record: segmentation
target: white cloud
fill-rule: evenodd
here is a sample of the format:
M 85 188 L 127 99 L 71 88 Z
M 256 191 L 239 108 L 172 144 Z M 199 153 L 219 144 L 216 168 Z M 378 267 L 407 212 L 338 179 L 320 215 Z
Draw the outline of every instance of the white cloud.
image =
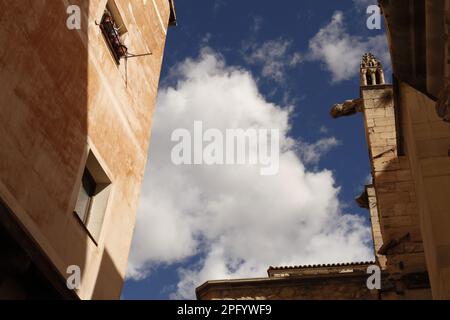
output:
M 280 38 L 279 39 L 271 40 L 264 42 L 261 46 L 254 43 L 247 45 L 244 49 L 244 57 L 247 63 L 262 66 L 262 76 L 278 82 L 284 81 L 286 71 L 291 68 L 298 66 L 303 61 L 301 54 L 298 52 L 292 52 L 292 41 Z
M 308 59 L 314 61 L 320 61 L 324 66 L 327 71 L 331 72 L 332 76 L 332 82 L 337 82 L 350 79 L 359 73 L 359 64 L 364 53 L 371 52 L 382 62 L 387 72 L 390 68 L 390 58 L 387 46 L 386 36 L 383 34 L 367 38 L 352 35 L 348 33 L 344 22 L 345 18 L 343 13 L 339 11 L 335 12 L 330 23 L 319 31 L 309 42 L 309 50 Z
M 202 38 L 201 36 L 200 42 L 202 46 L 207 46 L 209 43 L 212 37 L 212 34 L 208 32 L 209 33 L 206 33 Z
M 326 126 L 323 125 L 319 127 L 319 133 L 323 134 L 327 134 L 329 130 L 328 129 Z
M 303 142 L 299 142 L 297 147 L 301 160 L 306 164 L 317 164 L 322 156 L 328 152 L 333 148 L 339 145 L 341 143 L 337 139 L 333 137 L 323 138 L 312 144 L 310 144 Z
M 144 184 L 131 255 L 128 275 L 138 279 L 147 276 L 152 268 L 160 264 L 170 264 L 194 256 L 204 257 L 194 266 L 179 271 L 180 279 L 173 298 L 193 298 L 195 287 L 210 279 L 250 277 L 264 277 L 268 266 L 336 262 L 344 262 L 372 259 L 372 252 L 368 245 L 370 238 L 370 230 L 358 216 L 343 213 L 337 197 L 339 192 L 331 172 L 327 170 L 308 172 L 296 152 L 296 144 L 288 135 L 292 109 L 267 102 L 259 92 L 250 72 L 240 68 L 227 66 L 221 57 L 206 48 L 197 60 L 186 60 L 175 69 L 180 78 L 176 86 L 161 89 L 155 118 L 149 157 L 149 165 Z M 260 176 L 258 166 L 175 166 L 171 163 L 170 156 L 173 145 L 170 141 L 171 132 L 177 128 L 192 128 L 194 120 L 203 120 L 205 128 L 278 128 L 281 132 L 280 172 L 275 176 Z M 324 148 L 312 147 L 318 158 Z

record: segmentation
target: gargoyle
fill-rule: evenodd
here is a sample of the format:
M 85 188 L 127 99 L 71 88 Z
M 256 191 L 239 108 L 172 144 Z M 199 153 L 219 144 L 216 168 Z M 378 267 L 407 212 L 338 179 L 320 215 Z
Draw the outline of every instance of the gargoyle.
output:
M 347 100 L 343 103 L 334 105 L 330 112 L 331 116 L 334 118 L 338 118 L 344 116 L 349 116 L 363 111 L 363 100 L 360 98 L 352 100 Z

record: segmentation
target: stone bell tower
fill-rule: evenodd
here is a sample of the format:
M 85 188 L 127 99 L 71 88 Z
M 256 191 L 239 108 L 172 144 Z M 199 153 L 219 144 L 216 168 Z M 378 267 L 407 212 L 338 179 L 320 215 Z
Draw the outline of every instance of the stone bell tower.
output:
M 368 53 L 363 56 L 361 63 L 360 72 L 360 82 L 361 86 L 380 85 L 385 85 L 385 80 L 383 68 L 381 63 L 375 58 L 373 54 Z
M 383 68 L 381 62 L 377 60 L 373 54 L 368 53 L 363 56 L 360 66 L 360 75 L 361 97 L 356 99 L 351 100 L 347 100 L 343 103 L 334 105 L 331 111 L 332 118 L 337 118 L 343 116 L 348 116 L 363 111 L 363 98 L 362 94 L 364 90 L 368 89 L 373 90 L 375 86 L 380 86 L 385 85 L 385 78 Z M 389 84 L 387 87 L 391 87 Z
M 360 67 L 360 97 L 334 106 L 331 111 L 331 115 L 335 118 L 352 115 L 358 112 L 363 114 L 366 138 L 369 150 L 369 158 L 371 166 L 372 184 L 366 186 L 363 194 L 356 199 L 358 205 L 369 210 L 371 221 L 375 255 L 378 264 L 385 272 L 385 287 L 394 289 L 395 295 L 385 293 L 384 298 L 398 299 L 402 297 L 407 298 L 417 294 L 421 297 L 427 297 L 429 292 L 425 260 L 418 217 L 418 210 L 414 184 L 412 179 L 409 159 L 403 151 L 403 147 L 398 133 L 399 119 L 396 110 L 393 86 L 385 83 L 385 78 L 382 64 L 370 52 L 363 56 Z

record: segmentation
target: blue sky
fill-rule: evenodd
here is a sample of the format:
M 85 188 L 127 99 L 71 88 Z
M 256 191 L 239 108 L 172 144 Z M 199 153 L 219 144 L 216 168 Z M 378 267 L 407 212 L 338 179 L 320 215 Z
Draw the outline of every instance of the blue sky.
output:
M 334 120 L 328 115 L 331 105 L 359 96 L 358 64 L 362 53 L 369 50 L 380 56 L 385 65 L 386 74 L 390 73 L 385 41 L 384 30 L 367 30 L 365 7 L 376 0 L 305 0 L 301 1 L 235 0 L 176 0 L 179 27 L 169 29 L 161 78 L 160 93 L 143 192 L 131 257 L 129 276 L 123 291 L 123 299 L 150 299 L 193 298 L 193 288 L 212 277 L 266 276 L 263 272 L 270 265 L 355 261 L 370 258 L 368 212 L 355 206 L 354 198 L 361 193 L 370 173 L 369 163 L 361 115 Z M 242 111 L 259 119 L 273 117 L 266 121 L 284 126 L 283 117 L 289 118 L 290 129 L 285 138 L 296 142 L 291 154 L 286 154 L 287 178 L 274 180 L 257 178 L 250 182 L 233 178 L 234 169 L 222 168 L 190 169 L 165 167 L 169 154 L 170 133 L 165 127 L 180 127 L 192 120 L 214 121 L 214 114 L 235 122 L 229 114 Z M 258 201 L 278 192 L 277 198 L 284 198 L 267 210 L 258 207 Z M 242 81 L 242 96 L 227 96 L 225 91 Z M 257 222 L 272 220 L 278 215 L 277 221 L 285 218 L 286 224 L 274 222 L 275 231 L 267 231 L 266 226 Z M 215 198 L 209 190 L 214 190 L 233 205 L 226 205 Z M 255 197 L 254 210 L 261 213 L 256 216 L 244 190 Z M 174 113 L 183 97 L 185 114 Z M 242 192 L 235 193 L 233 182 L 240 186 L 249 183 Z M 211 105 L 203 98 L 201 88 L 209 91 Z M 299 227 L 282 229 L 284 225 L 296 223 Z M 248 233 L 248 241 L 241 240 L 240 233 Z M 228 110 L 219 106 L 222 102 L 231 104 Z M 223 217 L 229 218 L 215 225 Z M 307 238 L 292 234 L 298 232 Z

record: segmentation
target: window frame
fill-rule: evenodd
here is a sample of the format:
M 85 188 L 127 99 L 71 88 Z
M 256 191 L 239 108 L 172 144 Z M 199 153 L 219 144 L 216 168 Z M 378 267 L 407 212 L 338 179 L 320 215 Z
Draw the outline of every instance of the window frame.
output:
M 113 0 L 108 0 L 106 6 L 102 15 L 101 21 L 99 25 L 104 39 L 106 43 L 108 48 L 112 55 L 116 64 L 116 65 L 120 65 L 120 60 L 125 57 L 126 57 L 128 50 L 124 43 L 123 38 L 128 32 L 124 21 L 117 6 Z
M 113 185 L 112 180 L 105 167 L 90 147 L 88 149 L 83 168 L 78 181 L 78 190 L 73 207 L 73 214 L 87 234 L 97 246 L 99 242 L 110 205 Z M 87 204 L 83 206 L 79 206 L 81 192 L 84 192 L 88 197 Z M 85 186 L 85 180 L 91 180 L 92 183 L 88 182 L 91 186 L 90 191 Z M 84 208 L 83 212 L 80 212 L 79 207 Z

